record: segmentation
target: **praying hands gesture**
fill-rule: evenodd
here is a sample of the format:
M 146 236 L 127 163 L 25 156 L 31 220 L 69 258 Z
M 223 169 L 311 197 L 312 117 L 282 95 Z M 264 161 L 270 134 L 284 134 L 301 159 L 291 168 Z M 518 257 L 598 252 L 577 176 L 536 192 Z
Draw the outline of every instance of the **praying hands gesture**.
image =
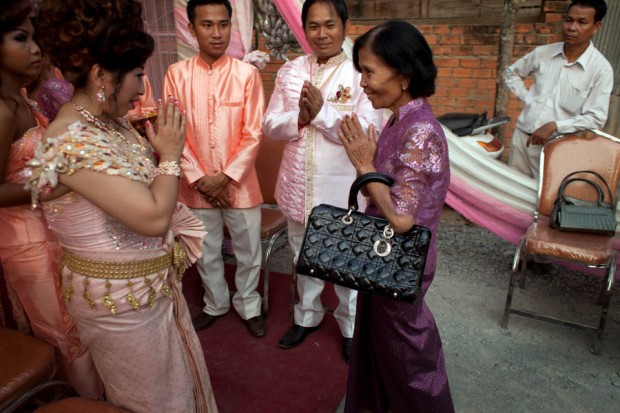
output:
M 157 132 L 149 121 L 147 121 L 146 128 L 146 132 L 147 138 L 160 157 L 160 162 L 167 161 L 179 161 L 184 147 L 185 138 L 186 118 L 185 111 L 180 109 L 178 102 L 174 98 L 169 97 L 167 102 L 158 101 L 157 116 Z
M 374 160 L 377 148 L 375 137 L 375 130 L 373 125 L 369 125 L 368 134 L 364 133 L 363 129 L 355 114 L 345 116 L 341 121 L 339 130 L 337 134 L 344 147 L 348 157 L 356 170 L 358 176 L 377 171 L 374 164 Z M 396 214 L 396 211 L 390 188 L 380 183 L 368 183 L 361 191 L 364 196 L 369 196 L 381 213 L 382 216 L 388 220 L 396 233 L 403 233 L 411 228 L 414 223 L 413 215 Z
M 301 128 L 307 125 L 317 116 L 323 105 L 323 97 L 319 89 L 307 81 L 305 81 L 300 94 L 299 103 L 300 112 L 298 119 L 298 123 Z
M 368 137 L 365 133 L 356 115 L 352 114 L 351 116 L 346 115 L 340 123 L 340 127 L 337 134 L 345 149 L 346 153 L 357 172 L 358 176 L 365 173 L 371 172 L 375 172 L 374 161 L 376 151 L 375 130 L 373 125 L 370 125 L 368 131 Z

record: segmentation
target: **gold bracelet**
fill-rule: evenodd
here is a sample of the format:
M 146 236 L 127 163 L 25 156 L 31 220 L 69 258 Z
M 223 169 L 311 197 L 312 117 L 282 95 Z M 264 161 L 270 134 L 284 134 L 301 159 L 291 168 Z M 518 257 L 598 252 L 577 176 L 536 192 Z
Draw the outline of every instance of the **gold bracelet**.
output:
M 162 175 L 168 175 L 175 176 L 181 178 L 181 169 L 178 161 L 164 161 L 159 164 L 155 169 L 153 173 L 153 178 Z

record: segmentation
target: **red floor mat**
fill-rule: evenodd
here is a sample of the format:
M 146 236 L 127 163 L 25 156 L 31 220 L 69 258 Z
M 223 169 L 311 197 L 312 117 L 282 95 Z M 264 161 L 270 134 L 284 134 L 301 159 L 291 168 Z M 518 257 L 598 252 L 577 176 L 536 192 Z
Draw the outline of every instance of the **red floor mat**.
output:
M 220 318 L 208 329 L 198 333 L 205 355 L 216 399 L 220 413 L 333 413 L 345 394 L 348 365 L 344 361 L 341 354 L 342 339 L 337 325 L 331 313 L 327 313 L 319 330 L 308 336 L 303 344 L 293 349 L 283 350 L 278 347 L 278 341 L 292 324 L 289 314 L 289 299 L 290 275 L 271 273 L 270 281 L 270 304 L 267 335 L 262 338 L 254 338 L 249 335 L 242 321 L 233 310 Z M 202 293 L 196 270 L 191 268 L 184 278 L 184 292 L 193 315 L 199 314 L 202 306 Z M 327 286 L 323 294 L 324 306 L 333 307 L 338 303 L 332 286 Z M 234 267 L 227 265 L 227 277 L 230 283 Z

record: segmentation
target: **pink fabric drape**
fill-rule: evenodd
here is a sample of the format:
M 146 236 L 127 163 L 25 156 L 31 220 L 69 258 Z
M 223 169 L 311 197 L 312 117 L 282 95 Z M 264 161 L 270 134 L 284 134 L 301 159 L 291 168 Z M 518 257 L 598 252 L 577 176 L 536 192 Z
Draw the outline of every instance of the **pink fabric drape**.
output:
M 313 52 L 307 41 L 303 30 L 301 18 L 301 3 L 296 0 L 273 0 L 273 2 L 282 17 L 301 46 L 305 53 L 309 54 Z
M 450 187 L 446 198 L 446 203 L 465 217 L 476 224 L 496 234 L 505 240 L 513 244 L 517 244 L 520 238 L 526 231 L 529 225 L 532 221 L 532 216 L 515 208 L 509 206 L 467 184 L 464 180 L 453 174 L 451 177 Z

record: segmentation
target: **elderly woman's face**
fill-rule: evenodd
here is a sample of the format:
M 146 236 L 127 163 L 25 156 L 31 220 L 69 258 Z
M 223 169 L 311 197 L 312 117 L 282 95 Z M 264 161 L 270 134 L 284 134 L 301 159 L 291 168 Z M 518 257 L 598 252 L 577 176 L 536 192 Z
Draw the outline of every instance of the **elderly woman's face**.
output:
M 388 65 L 368 47 L 364 47 L 359 50 L 358 58 L 362 76 L 360 84 L 371 102 L 375 109 L 386 108 L 390 109 L 396 113 L 399 107 L 410 101 L 411 97 L 408 91 L 409 81 L 404 76 Z

